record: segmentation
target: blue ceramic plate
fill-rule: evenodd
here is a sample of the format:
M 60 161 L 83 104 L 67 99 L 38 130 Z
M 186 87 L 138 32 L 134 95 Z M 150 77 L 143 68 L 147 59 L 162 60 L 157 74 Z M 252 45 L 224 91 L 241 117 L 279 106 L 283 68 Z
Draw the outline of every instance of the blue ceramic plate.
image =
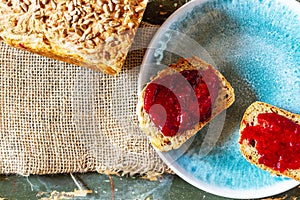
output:
M 186 181 L 201 189 L 216 195 L 233 198 L 259 198 L 274 195 L 286 191 L 296 186 L 300 183 L 287 178 L 274 176 L 248 163 L 240 153 L 238 141 L 239 135 L 238 129 L 244 111 L 251 103 L 257 100 L 269 103 L 295 113 L 300 113 L 300 3 L 290 0 L 214 0 L 210 1 L 200 0 L 194 0 L 179 9 L 163 24 L 154 37 L 145 56 L 139 78 L 139 92 L 153 75 L 171 63 L 175 62 L 180 57 L 188 57 L 196 55 L 216 66 L 232 85 L 235 90 L 236 100 L 234 104 L 187 142 L 180 149 L 164 153 L 158 152 L 161 157 L 169 166 L 175 172 Z

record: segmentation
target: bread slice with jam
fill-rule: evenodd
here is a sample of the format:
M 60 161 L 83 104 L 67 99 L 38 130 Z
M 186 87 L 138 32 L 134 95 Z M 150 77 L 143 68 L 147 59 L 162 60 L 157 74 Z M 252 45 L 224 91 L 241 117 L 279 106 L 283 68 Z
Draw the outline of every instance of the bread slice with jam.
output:
M 239 139 L 241 154 L 251 163 L 262 169 L 267 171 L 275 175 L 283 175 L 294 179 L 300 181 L 300 115 L 292 113 L 269 104 L 262 102 L 254 102 L 245 111 L 240 127 L 240 141 Z
M 171 65 L 167 68 L 161 71 L 144 87 L 139 96 L 137 107 L 137 113 L 140 127 L 145 134 L 149 137 L 154 148 L 160 151 L 167 151 L 178 148 L 201 129 L 215 117 L 224 110 L 228 108 L 235 100 L 234 91 L 232 87 L 222 74 L 211 65 L 197 57 L 180 58 L 177 63 Z

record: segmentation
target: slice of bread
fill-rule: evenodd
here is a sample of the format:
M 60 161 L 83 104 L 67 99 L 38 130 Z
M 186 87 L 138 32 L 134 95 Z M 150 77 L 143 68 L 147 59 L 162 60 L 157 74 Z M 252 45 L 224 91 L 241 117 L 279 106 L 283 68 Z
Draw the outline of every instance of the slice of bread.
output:
M 112 75 L 118 74 L 121 70 L 147 5 L 147 0 L 137 0 L 133 1 L 123 0 L 92 1 L 84 0 L 63 1 L 49 0 L 38 1 L 34 0 L 14 1 L 9 0 L 0 2 L 0 40 L 14 47 L 73 64 L 86 67 Z
M 266 103 L 257 101 L 251 104 L 246 110 L 242 119 L 240 127 L 240 150 L 244 157 L 251 163 L 262 169 L 267 171 L 274 175 L 281 175 L 289 177 L 294 179 L 300 181 L 300 168 L 295 170 L 288 169 L 281 173 L 279 170 L 274 170 L 274 168 L 269 167 L 259 162 L 260 155 L 255 146 L 255 142 L 247 141 L 250 139 L 242 138 L 243 130 L 248 126 L 254 126 L 258 124 L 257 116 L 261 113 L 275 113 L 289 119 L 296 124 L 300 124 L 300 115 L 295 114 L 287 111 Z
M 181 57 L 176 64 L 171 64 L 170 67 L 163 70 L 158 73 L 144 88 L 140 93 L 138 102 L 137 107 L 137 113 L 140 127 L 145 134 L 149 137 L 151 142 L 155 149 L 162 151 L 167 151 L 178 148 L 201 129 L 210 121 L 216 116 L 231 105 L 235 101 L 234 91 L 232 87 L 222 74 L 214 68 L 209 64 L 202 60 L 196 57 L 194 57 L 185 59 Z M 167 75 L 171 75 L 179 72 L 185 70 L 204 70 L 208 68 L 209 66 L 218 79 L 219 83 L 219 89 L 215 100 L 212 104 L 212 108 L 211 115 L 207 120 L 197 123 L 192 127 L 180 133 L 178 133 L 174 136 L 165 136 L 155 125 L 151 120 L 144 108 L 144 102 L 145 92 L 148 84 L 154 81 Z

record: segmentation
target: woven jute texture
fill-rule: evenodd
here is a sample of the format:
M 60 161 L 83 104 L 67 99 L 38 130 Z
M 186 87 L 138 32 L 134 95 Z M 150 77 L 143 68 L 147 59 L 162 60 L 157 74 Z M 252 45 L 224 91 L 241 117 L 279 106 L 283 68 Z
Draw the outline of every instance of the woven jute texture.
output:
M 80 67 L 75 66 L 20 50 L 14 49 L 3 43 L 0 43 L 0 125 L 1 129 L 0 160 L 0 173 L 5 174 L 11 173 L 24 175 L 37 174 L 48 174 L 95 171 L 106 174 L 128 174 L 132 175 L 139 174 L 151 178 L 165 172 L 171 172 L 158 156 L 143 133 L 139 129 L 136 115 L 137 91 L 137 84 L 140 65 L 147 45 L 155 31 L 156 27 L 142 23 L 135 38 L 135 42 L 128 56 L 124 67 L 119 75 L 114 77 Z

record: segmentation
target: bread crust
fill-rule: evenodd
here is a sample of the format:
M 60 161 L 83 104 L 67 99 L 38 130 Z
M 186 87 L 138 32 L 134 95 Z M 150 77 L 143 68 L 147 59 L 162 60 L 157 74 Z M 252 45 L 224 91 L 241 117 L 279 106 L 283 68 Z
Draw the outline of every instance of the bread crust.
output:
M 0 2 L 0 42 L 1 40 L 14 47 L 75 65 L 82 66 L 111 75 L 115 75 L 119 73 L 124 63 L 138 27 L 140 23 L 147 4 L 147 0 L 139 0 L 135 1 L 125 0 L 107 0 L 109 1 L 84 0 L 70 1 L 66 0 L 58 1 L 52 0 L 38 1 L 28 0 L 20 2 L 13 0 Z
M 95 63 L 87 62 L 89 61 L 84 58 L 84 56 L 79 56 L 81 55 L 75 53 L 71 54 L 66 52 L 66 49 L 62 48 L 58 45 L 52 44 L 51 47 L 48 45 L 41 43 L 37 44 L 39 45 L 32 46 L 32 44 L 27 42 L 32 40 L 20 40 L 12 39 L 5 37 L 4 42 L 11 46 L 19 49 L 24 50 L 50 58 L 62 61 L 71 64 L 88 68 L 96 71 L 100 71 L 107 74 L 111 75 L 115 75 L 119 73 L 121 69 L 122 65 L 118 64 L 123 62 L 125 61 L 125 57 L 113 66 L 106 65 L 100 62 L 96 64 Z
M 163 135 L 150 119 L 148 114 L 144 111 L 144 102 L 145 90 L 148 84 L 152 83 L 151 82 L 147 84 L 141 92 L 139 98 L 137 106 L 137 112 L 139 123 L 141 129 L 149 138 L 154 148 L 160 151 L 169 151 L 173 149 L 177 149 L 190 138 L 193 136 L 216 116 L 231 105 L 235 101 L 234 90 L 230 84 L 220 72 L 213 68 L 214 73 L 216 74 L 220 81 L 221 86 L 216 99 L 213 104 L 211 117 L 205 121 L 197 124 L 190 129 L 172 137 Z M 170 65 L 170 67 L 163 70 L 158 73 L 152 80 L 162 77 L 168 74 L 172 74 L 178 71 L 197 69 L 205 69 L 209 66 L 213 67 L 197 57 L 192 57 L 186 59 L 182 58 L 175 64 Z M 173 70 L 176 69 L 176 71 Z
M 248 125 L 255 126 L 257 123 L 257 115 L 261 113 L 277 113 L 277 114 L 285 117 L 291 120 L 296 124 L 300 124 L 300 115 L 292 113 L 274 106 L 263 102 L 256 101 L 249 106 L 244 113 L 240 126 L 240 150 L 243 156 L 251 163 L 264 170 L 265 170 L 274 175 L 285 176 L 289 177 L 296 180 L 300 181 L 300 169 L 295 170 L 291 170 L 291 169 L 286 170 L 282 173 L 269 167 L 259 163 L 258 161 L 260 156 L 254 146 L 249 145 L 248 141 L 245 138 L 242 142 L 241 140 L 242 132 L 246 127 Z

